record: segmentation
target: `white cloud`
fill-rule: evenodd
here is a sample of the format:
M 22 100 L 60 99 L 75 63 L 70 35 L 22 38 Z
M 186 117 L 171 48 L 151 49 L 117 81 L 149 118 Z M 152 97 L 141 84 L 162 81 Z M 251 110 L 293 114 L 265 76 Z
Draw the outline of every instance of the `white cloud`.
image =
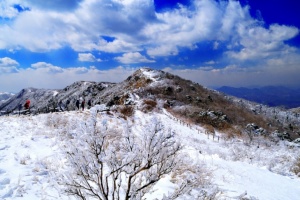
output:
M 237 45 L 244 50 L 240 52 L 232 51 L 227 52 L 233 58 L 247 59 L 246 54 L 250 58 L 255 57 L 254 52 L 258 50 L 272 57 L 274 48 L 286 48 L 283 42 L 295 36 L 300 31 L 296 28 L 277 25 L 272 25 L 268 28 L 264 28 L 258 21 L 252 18 L 249 13 L 249 7 L 244 7 L 237 1 L 192 0 L 189 7 L 181 6 L 172 10 L 156 13 L 153 0 L 104 0 L 100 1 L 88 0 L 63 0 L 45 1 L 32 0 L 22 1 L 18 3 L 33 7 L 31 10 L 17 15 L 16 19 L 10 23 L 0 25 L 0 48 L 16 49 L 22 47 L 35 52 L 41 52 L 59 48 L 68 45 L 79 52 L 95 51 L 103 51 L 112 53 L 146 51 L 151 57 L 177 55 L 181 47 L 191 48 L 204 41 L 221 41 L 226 43 L 230 46 Z M 100 37 L 105 35 L 116 38 L 112 41 L 106 41 Z M 9 5 L 6 0 L 4 11 L 9 12 Z M 214 48 L 218 50 L 219 42 L 214 42 Z M 41 5 L 49 5 L 49 9 L 43 9 Z M 254 49 L 252 44 L 262 43 Z M 62 10 L 69 11 L 73 12 L 61 12 Z
M 48 63 L 42 62 L 39 62 L 32 64 L 31 67 L 36 69 L 41 68 L 48 68 L 53 67 L 53 65 Z
M 79 53 L 78 56 L 78 60 L 84 62 L 99 62 L 103 61 L 101 59 L 97 59 L 93 54 L 89 53 Z
M 71 27 L 64 23 L 61 19 L 66 19 L 65 16 L 54 13 L 44 14 L 46 13 L 38 10 L 34 10 L 29 12 L 24 12 L 17 17 L 11 25 L 3 24 L 5 25 L 0 25 L 0 48 L 18 49 L 18 48 L 22 47 L 34 52 L 42 52 L 60 48 L 65 45 L 65 44 L 68 39 L 68 33 L 71 32 Z
M 146 58 L 146 57 L 142 55 L 138 52 L 129 52 L 131 53 L 126 53 L 124 54 L 120 57 L 116 57 L 115 59 L 122 63 L 128 64 L 133 63 L 151 63 L 155 62 L 154 60 L 150 60 Z
M 67 71 L 80 75 L 81 74 L 85 74 L 89 72 L 89 69 L 85 67 L 76 67 L 74 68 L 68 68 Z
M 8 57 L 3 57 L 5 58 L 0 58 L 0 67 L 4 67 L 15 66 L 19 66 L 19 63 L 17 61 L 12 59 Z
M 63 68 L 56 66 L 53 65 L 49 63 L 41 62 L 37 62 L 39 63 L 35 63 L 31 65 L 31 67 L 38 70 L 39 71 L 48 72 L 46 73 L 52 74 L 61 73 L 65 70 Z
M 289 53 L 293 53 L 296 49 L 285 44 L 285 41 L 294 37 L 299 33 L 298 28 L 281 25 L 274 24 L 276 25 L 271 25 L 269 29 L 264 28 L 259 26 L 248 28 L 244 28 L 239 31 L 241 51 L 228 51 L 227 54 L 232 58 L 239 60 L 257 60 L 267 58 L 274 58 L 283 56 Z
M 213 60 L 211 60 L 206 62 L 203 64 L 209 65 L 213 65 L 217 64 L 217 62 Z
M 284 42 L 299 34 L 299 28 L 275 24 L 268 27 L 263 26 L 261 22 L 251 17 L 249 11 L 249 7 L 242 7 L 238 1 L 191 0 L 191 5 L 187 6 L 181 5 L 174 9 L 166 10 L 159 13 L 155 12 L 154 0 L 104 0 L 100 1 L 90 0 L 70 0 L 66 1 L 58 0 L 51 1 L 25 0 L 6 0 L 0 2 L 0 13 L 14 20 L 0 23 L 0 49 L 18 50 L 23 48 L 36 52 L 43 52 L 68 46 L 79 52 L 102 51 L 112 53 L 125 53 L 121 56 L 114 59 L 126 64 L 135 63 L 153 63 L 155 57 L 162 56 L 168 57 L 178 55 L 182 49 L 200 47 L 199 43 L 209 41 L 213 43 L 212 49 L 220 51 L 227 46 L 227 50 L 221 60 L 214 60 L 218 64 L 223 61 L 232 66 L 247 66 L 248 61 L 254 67 L 261 68 L 268 66 L 270 62 L 278 62 L 278 60 L 293 60 L 299 62 L 296 58 L 300 56 L 298 48 L 289 45 Z M 77 60 L 91 62 L 100 61 L 93 54 L 79 53 Z M 16 9 L 11 6 L 15 3 L 31 7 L 27 12 L 15 13 Z M 63 68 L 55 66 L 49 66 L 38 70 L 48 70 L 48 73 L 63 73 Z M 1 67 L 1 73 L 18 72 L 18 65 L 7 67 Z M 109 42 L 101 36 L 108 36 L 114 39 Z M 85 73 L 91 69 L 83 68 L 78 73 Z M 151 59 L 146 56 L 137 52 L 146 52 Z M 44 3 L 49 5 L 49 8 L 41 8 Z M 281 63 L 281 68 L 285 67 L 285 63 Z M 214 63 L 204 63 L 209 66 Z
M 99 41 L 98 45 L 95 48 L 96 50 L 113 53 L 124 52 L 126 52 L 139 51 L 143 49 L 138 46 L 138 45 L 131 43 L 118 39 L 115 40 L 111 42 L 108 42 L 103 40 Z
M 153 48 L 149 48 L 147 52 L 148 55 L 152 57 L 161 56 L 172 56 L 170 55 L 174 56 L 178 54 L 178 50 L 176 46 L 170 45 L 163 45 Z
M 218 15 L 216 5 L 210 1 L 203 1 L 203 3 L 197 3 L 202 12 L 192 12 L 183 7 L 178 10 L 161 13 L 155 13 L 154 2 L 147 0 L 115 1 L 111 1 L 105 0 L 100 2 L 84 0 L 80 5 L 73 13 L 63 13 L 52 11 L 38 10 L 38 7 L 21 15 L 10 25 L 4 25 L 0 26 L 1 33 L 0 40 L 3 44 L 0 47 L 5 49 L 9 46 L 21 46 L 32 51 L 44 51 L 61 48 L 66 43 L 78 51 L 97 50 L 111 52 L 122 52 L 139 51 L 144 48 L 148 49 L 147 45 L 155 45 L 154 49 L 162 45 L 172 45 L 173 47 L 168 49 L 173 50 L 178 46 L 191 46 L 197 40 L 206 38 L 212 33 L 211 26 L 217 22 L 216 15 Z M 103 35 L 115 36 L 116 40 L 109 42 L 99 39 Z M 30 2 L 38 3 L 36 0 Z M 59 0 L 53 2 L 56 4 Z M 29 4 L 33 6 L 36 4 Z M 76 1 L 71 2 L 76 3 Z
M 221 20 L 220 29 L 215 31 L 217 32 L 219 40 L 227 40 L 231 37 L 235 38 L 236 37 L 236 33 L 240 27 L 244 27 L 250 25 L 250 26 L 256 23 L 256 20 L 252 19 L 249 13 L 249 7 L 243 7 L 241 6 L 239 1 L 228 1 L 227 5 L 220 11 L 223 12 Z
M 60 48 L 68 44 L 77 51 L 86 51 L 97 50 L 109 52 L 122 52 L 137 51 L 141 49 L 137 43 L 139 43 L 139 38 L 146 38 L 142 35 L 139 35 L 140 30 L 149 22 L 155 20 L 154 5 L 152 1 L 146 0 L 134 0 L 129 2 L 125 1 L 109 1 L 111 0 L 96 1 L 86 0 L 81 2 L 79 7 L 73 12 L 61 12 L 59 5 L 56 11 L 55 6 L 50 10 L 39 9 L 39 1 L 35 0 L 31 0 L 29 3 L 34 9 L 19 15 L 15 20 L 8 24 L 0 24 L 0 48 L 14 48 L 23 47 L 35 52 L 42 52 Z M 116 38 L 115 41 L 109 42 L 99 39 L 103 35 L 108 35 Z M 45 3 L 54 4 L 59 4 L 60 0 L 48 1 Z M 79 1 L 67 1 L 72 4 L 77 5 Z
M 16 0 L 9 0 L 11 1 L 5 0 L 1 0 L 0 3 L 0 18 L 12 18 L 16 17 L 19 13 L 17 9 L 15 8 L 14 7 L 15 4 L 19 2 Z
M 0 58 L 0 74 L 13 73 L 14 73 L 18 72 L 18 68 L 19 64 L 18 62 L 8 57 L 3 57 L 5 58 Z
M 74 9 L 78 7 L 79 3 L 83 1 L 81 0 L 42 0 L 44 1 L 38 0 L 26 0 L 31 6 L 40 8 L 41 9 L 52 10 L 69 11 Z

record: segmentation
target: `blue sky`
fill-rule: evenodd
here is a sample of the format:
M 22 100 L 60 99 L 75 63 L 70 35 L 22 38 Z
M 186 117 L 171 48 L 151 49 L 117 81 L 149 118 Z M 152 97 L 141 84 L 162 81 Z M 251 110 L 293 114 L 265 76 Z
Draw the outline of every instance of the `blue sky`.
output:
M 16 92 L 26 87 L 49 88 L 62 88 L 78 80 L 119 82 L 125 79 L 139 67 L 148 67 L 164 70 L 179 75 L 208 87 L 215 87 L 226 85 L 238 87 L 247 86 L 282 85 L 300 87 L 300 14 L 298 10 L 300 3 L 294 0 L 228 0 L 123 0 L 1 0 L 0 5 L 0 91 Z

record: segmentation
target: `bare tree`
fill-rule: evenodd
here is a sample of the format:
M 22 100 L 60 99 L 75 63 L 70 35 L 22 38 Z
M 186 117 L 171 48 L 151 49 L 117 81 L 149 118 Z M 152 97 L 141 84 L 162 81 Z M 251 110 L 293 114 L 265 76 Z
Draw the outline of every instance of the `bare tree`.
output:
M 183 148 L 175 140 L 173 131 L 164 127 L 161 122 L 154 118 L 141 132 L 133 132 L 133 129 L 125 124 L 122 132 L 109 130 L 105 121 L 99 126 L 95 117 L 90 123 L 86 123 L 82 129 L 82 133 L 68 143 L 67 157 L 70 165 L 70 170 L 62 175 L 61 183 L 66 186 L 66 192 L 81 199 L 117 200 L 122 199 L 141 199 L 151 188 L 156 183 L 165 175 L 170 173 L 177 165 L 178 152 Z

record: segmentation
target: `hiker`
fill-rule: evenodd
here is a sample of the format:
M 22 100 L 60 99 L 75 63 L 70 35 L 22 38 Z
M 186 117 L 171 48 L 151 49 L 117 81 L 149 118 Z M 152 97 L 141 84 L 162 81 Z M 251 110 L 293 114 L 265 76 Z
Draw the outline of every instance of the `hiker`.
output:
M 67 111 L 69 111 L 68 107 L 70 103 L 70 102 L 69 98 L 66 102 L 66 107 Z
M 85 103 L 85 99 L 83 99 L 81 103 L 82 112 L 84 109 Z
M 22 106 L 21 102 L 18 107 L 19 112 L 19 116 L 20 115 L 22 107 Z
M 58 105 L 60 110 L 63 111 L 63 107 L 62 109 L 63 104 L 62 100 L 60 100 Z
M 88 105 L 90 109 L 92 105 L 92 100 L 90 99 L 89 98 Z
M 31 100 L 27 99 L 24 105 L 25 110 L 28 110 L 30 107 L 30 101 Z
M 76 101 L 76 106 L 78 110 L 81 108 L 79 107 L 80 105 L 80 103 L 78 99 Z
M 51 103 L 53 108 L 51 109 L 54 109 L 50 112 L 56 112 L 57 109 L 58 111 L 57 107 L 57 103 L 55 99 L 53 97 L 50 101 L 50 103 Z
M 24 114 L 26 114 L 30 113 L 30 101 L 31 100 L 27 99 L 24 105 L 24 111 L 25 109 Z

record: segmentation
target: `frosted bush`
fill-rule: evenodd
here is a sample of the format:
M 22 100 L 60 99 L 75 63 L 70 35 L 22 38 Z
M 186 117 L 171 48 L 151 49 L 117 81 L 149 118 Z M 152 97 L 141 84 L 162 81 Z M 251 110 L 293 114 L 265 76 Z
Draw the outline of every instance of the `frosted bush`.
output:
M 116 132 L 108 127 L 108 119 L 102 119 L 99 124 L 94 115 L 89 121 L 82 123 L 79 129 L 80 133 L 70 140 L 66 140 L 66 151 L 68 163 L 72 170 L 60 175 L 61 181 L 66 187 L 66 193 L 74 195 L 82 199 L 89 197 L 97 199 L 108 198 L 114 199 L 121 196 L 125 199 L 139 199 L 147 193 L 151 187 L 166 174 L 170 173 L 177 165 L 176 159 L 181 147 L 174 139 L 174 132 L 170 130 L 166 130 L 157 120 L 153 120 L 141 133 L 137 134 L 133 133 L 124 120 L 122 132 Z

